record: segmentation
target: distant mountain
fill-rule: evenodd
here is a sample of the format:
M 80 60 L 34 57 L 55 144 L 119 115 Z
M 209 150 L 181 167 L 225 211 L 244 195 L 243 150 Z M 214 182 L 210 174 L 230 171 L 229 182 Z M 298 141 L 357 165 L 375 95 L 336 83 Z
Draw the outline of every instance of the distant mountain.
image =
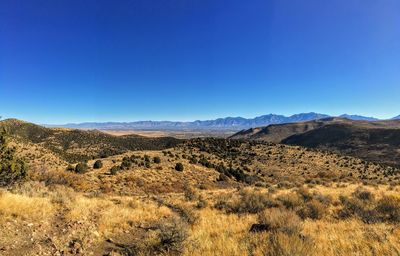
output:
M 392 118 L 392 120 L 400 120 L 400 115 L 397 116 Z
M 259 116 L 254 118 L 232 117 L 220 118 L 213 120 L 198 120 L 190 122 L 160 121 L 147 121 L 125 122 L 88 122 L 75 124 L 75 123 L 60 125 L 45 125 L 48 127 L 57 127 L 83 129 L 114 130 L 217 130 L 238 131 L 255 127 L 267 126 L 273 124 L 279 124 L 303 122 L 326 118 L 331 116 L 324 114 L 311 112 L 309 113 L 302 113 L 289 116 L 271 114 Z M 373 121 L 377 121 L 377 118 L 360 116 L 361 115 L 352 115 L 344 114 L 339 117 L 341 117 L 353 120 Z
M 342 114 L 344 115 L 340 115 L 340 117 L 345 118 L 352 120 L 356 120 L 369 121 L 378 121 L 379 119 L 372 117 L 367 117 L 358 115 L 354 115 Z
M 300 122 L 314 120 L 329 117 L 329 115 L 310 112 L 312 113 L 304 113 L 287 116 L 272 114 L 265 115 L 253 118 L 233 117 L 220 118 L 213 120 L 203 120 L 205 121 L 198 120 L 191 122 L 156 121 L 119 122 L 106 122 L 102 123 L 96 122 L 90 122 L 74 124 L 74 123 L 62 125 L 47 125 L 47 127 L 61 127 L 68 128 L 87 129 L 110 130 L 186 130 L 228 130 L 237 131 L 253 127 L 264 126 L 272 124 L 278 124 Z

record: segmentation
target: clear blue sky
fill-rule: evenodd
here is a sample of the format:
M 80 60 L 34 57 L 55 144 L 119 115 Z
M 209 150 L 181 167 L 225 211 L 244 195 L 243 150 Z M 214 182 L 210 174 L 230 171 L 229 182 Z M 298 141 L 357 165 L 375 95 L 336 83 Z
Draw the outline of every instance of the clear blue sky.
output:
M 330 114 L 354 113 L 385 118 L 400 114 L 400 1 L 396 0 L 278 0 L 274 1 L 178 0 L 117 0 L 0 0 L 0 116 L 14 117 L 39 123 L 57 123 L 91 121 L 176 120 L 207 119 L 228 116 L 252 117 L 268 113 L 289 114 L 312 111 Z

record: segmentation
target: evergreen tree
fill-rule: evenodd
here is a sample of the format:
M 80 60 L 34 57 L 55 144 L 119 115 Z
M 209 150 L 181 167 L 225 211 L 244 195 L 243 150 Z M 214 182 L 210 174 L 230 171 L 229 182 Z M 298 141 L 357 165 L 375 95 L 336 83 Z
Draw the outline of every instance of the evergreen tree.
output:
M 15 148 L 9 147 L 8 142 L 8 136 L 6 130 L 2 129 L 0 132 L 0 186 L 4 186 L 9 185 L 18 180 L 25 178 L 27 174 L 27 167 L 24 161 L 18 158 L 15 153 Z

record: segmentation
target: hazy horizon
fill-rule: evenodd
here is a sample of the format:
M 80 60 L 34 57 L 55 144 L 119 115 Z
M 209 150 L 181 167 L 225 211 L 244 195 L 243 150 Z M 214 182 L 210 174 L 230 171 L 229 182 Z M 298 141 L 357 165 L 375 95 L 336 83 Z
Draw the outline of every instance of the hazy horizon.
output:
M 350 113 L 332 114 L 312 111 L 310 112 L 302 112 L 290 114 L 272 113 L 268 113 L 260 115 L 254 116 L 222 116 L 213 118 L 203 119 L 191 119 L 185 120 L 163 119 L 159 120 L 155 119 L 125 120 L 102 120 L 104 121 L 93 120 L 77 122 L 56 123 L 44 122 L 35 122 L 34 120 L 30 120 L 22 119 L 17 117 L 9 116 L 1 116 L 1 120 L 13 118 L 41 125 L 62 125 L 71 124 L 94 123 L 105 123 L 109 122 L 114 123 L 112 122 L 119 123 L 125 123 L 146 121 L 161 122 L 186 122 L 203 121 L 214 120 L 222 118 L 240 118 L 251 119 L 262 116 L 267 115 L 281 115 L 287 117 L 298 114 L 305 114 L 312 113 L 323 114 L 328 115 L 332 117 L 338 117 L 345 114 L 352 115 L 367 117 L 376 118 L 380 120 L 389 120 L 400 115 L 396 115 L 388 117 L 379 117 L 368 115 L 360 115 L 356 113 L 348 114 Z

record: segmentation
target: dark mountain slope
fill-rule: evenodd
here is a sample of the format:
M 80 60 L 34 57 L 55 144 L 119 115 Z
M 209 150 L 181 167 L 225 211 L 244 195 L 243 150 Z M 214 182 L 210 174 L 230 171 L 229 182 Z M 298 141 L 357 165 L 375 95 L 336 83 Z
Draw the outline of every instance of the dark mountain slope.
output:
M 338 118 L 325 118 L 317 120 L 305 122 L 291 123 L 271 125 L 264 127 L 253 128 L 246 130 L 241 131 L 231 136 L 230 139 L 241 139 L 260 140 L 270 142 L 279 143 L 284 139 L 295 134 L 300 134 L 323 126 L 328 123 L 337 122 L 346 122 L 349 120 Z
M 334 123 L 332 124 L 328 124 L 316 129 L 300 134 L 293 135 L 287 138 L 282 140 L 282 143 L 292 145 L 296 145 L 341 153 L 342 154 L 358 157 L 362 159 L 374 162 L 400 167 L 400 129 L 392 128 L 372 128 L 368 126 L 340 123 Z
M 232 139 L 239 139 L 263 141 L 295 145 L 319 149 L 356 157 L 366 160 L 400 167 L 400 120 L 374 121 L 357 121 L 341 118 L 325 118 L 319 120 L 306 122 L 275 125 L 250 129 L 241 131 L 230 137 Z

